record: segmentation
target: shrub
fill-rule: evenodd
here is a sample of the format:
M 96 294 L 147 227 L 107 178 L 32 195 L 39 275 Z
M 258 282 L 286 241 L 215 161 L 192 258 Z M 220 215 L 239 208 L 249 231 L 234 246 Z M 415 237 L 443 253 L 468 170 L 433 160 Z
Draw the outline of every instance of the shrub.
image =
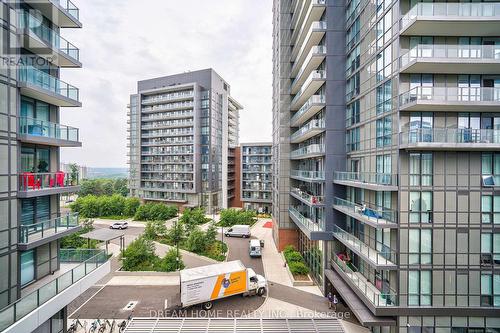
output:
M 140 236 L 135 240 L 123 251 L 122 256 L 122 265 L 124 270 L 129 271 L 154 270 L 155 266 L 158 262 L 158 258 L 155 253 L 155 248 L 154 243 L 150 240 L 142 236 Z
M 208 244 L 206 237 L 206 233 L 199 229 L 200 228 L 194 228 L 196 229 L 192 230 L 188 237 L 186 241 L 186 249 L 189 251 L 197 253 L 201 253 L 205 252 L 206 249 Z
M 172 248 L 167 252 L 163 258 L 159 260 L 156 269 L 158 271 L 165 272 L 169 272 L 176 271 L 178 267 L 178 269 L 184 269 L 185 267 L 180 254 L 179 255 L 179 263 L 177 263 L 177 253 L 176 249 Z
M 232 209 L 226 209 L 221 211 L 220 216 L 220 220 L 219 224 L 224 227 L 230 227 L 234 225 L 253 225 L 256 220 L 256 216 L 255 212 L 251 211 L 240 210 Z
M 153 220 L 168 220 L 176 216 L 177 216 L 178 211 L 177 207 L 172 206 L 168 206 L 164 204 L 160 203 L 148 203 L 137 208 L 134 218 L 136 220 L 146 221 Z
M 295 247 L 292 245 L 288 245 L 284 247 L 283 253 L 286 259 L 287 254 L 291 252 L 294 252 L 295 251 Z
M 185 231 L 183 226 L 182 223 L 179 222 L 175 223 L 168 229 L 166 231 L 165 238 L 166 236 L 167 243 L 173 244 L 177 244 L 182 242 L 184 240 L 185 236 Z
M 157 240 L 157 239 L 165 237 L 167 233 L 167 229 L 164 221 L 148 221 L 147 223 L 143 234 L 145 238 L 152 240 Z
M 130 198 L 126 198 L 125 203 L 124 209 L 123 211 L 123 215 L 129 217 L 134 216 L 137 210 L 141 204 L 140 200 L 137 198 L 132 198 L 134 197 Z
M 188 209 L 184 210 L 182 215 L 178 221 L 182 222 L 188 231 L 192 230 L 197 226 L 204 224 L 210 221 L 210 219 L 206 217 L 203 208 L 196 208 L 192 209 Z
M 304 260 L 301 254 L 297 251 L 293 251 L 285 254 L 285 258 L 288 263 L 297 262 L 303 262 Z
M 289 265 L 290 272 L 294 275 L 307 275 L 309 272 L 309 268 L 302 262 L 290 262 Z

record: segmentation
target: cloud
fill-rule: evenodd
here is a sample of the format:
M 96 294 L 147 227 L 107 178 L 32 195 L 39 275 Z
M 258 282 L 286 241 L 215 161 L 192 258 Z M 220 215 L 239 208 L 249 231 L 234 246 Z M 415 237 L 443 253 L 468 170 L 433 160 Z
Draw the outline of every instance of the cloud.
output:
M 231 94 L 245 107 L 240 116 L 240 141 L 271 141 L 272 69 L 272 0 L 186 0 L 180 1 L 166 0 L 120 1 L 98 0 L 74 0 L 79 8 L 83 29 L 62 29 L 61 34 L 79 48 L 83 69 L 63 69 L 60 76 L 63 80 L 79 88 L 83 105 L 82 109 L 66 108 L 61 111 L 61 123 L 79 128 L 84 148 L 63 148 L 61 160 L 90 166 L 109 167 L 126 167 L 127 106 L 130 94 L 136 91 L 137 81 L 145 79 L 212 67 L 231 84 Z

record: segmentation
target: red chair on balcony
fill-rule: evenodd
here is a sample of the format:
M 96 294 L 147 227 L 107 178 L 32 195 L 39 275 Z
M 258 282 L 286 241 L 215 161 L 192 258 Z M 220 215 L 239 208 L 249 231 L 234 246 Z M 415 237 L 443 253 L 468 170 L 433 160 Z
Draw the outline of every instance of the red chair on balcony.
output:
M 57 187 L 62 187 L 66 186 L 64 184 L 65 173 L 61 171 L 57 171 L 55 175 L 56 175 L 56 181 Z
M 39 189 L 41 188 L 41 184 L 39 179 L 35 179 L 35 175 L 33 173 L 29 172 L 24 172 L 22 175 L 22 189 L 25 190 L 30 190 L 30 189 L 34 190 Z

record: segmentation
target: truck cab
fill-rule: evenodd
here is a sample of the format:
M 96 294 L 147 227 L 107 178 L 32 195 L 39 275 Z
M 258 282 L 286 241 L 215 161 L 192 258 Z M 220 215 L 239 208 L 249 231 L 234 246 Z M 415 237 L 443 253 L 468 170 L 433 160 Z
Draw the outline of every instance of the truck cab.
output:
M 260 296 L 264 295 L 266 291 L 267 287 L 267 281 L 262 275 L 256 274 L 254 270 L 251 268 L 247 268 L 248 276 L 248 294 L 256 294 Z

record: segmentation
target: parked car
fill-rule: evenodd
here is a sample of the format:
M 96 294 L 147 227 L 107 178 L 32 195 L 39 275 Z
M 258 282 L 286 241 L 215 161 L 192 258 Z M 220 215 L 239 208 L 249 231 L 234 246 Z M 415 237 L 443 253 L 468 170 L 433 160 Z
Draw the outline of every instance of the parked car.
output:
M 230 237 L 234 237 L 232 236 L 238 237 L 249 238 L 251 235 L 250 230 L 250 226 L 246 225 L 235 225 L 224 231 L 225 236 Z
M 110 229 L 127 229 L 128 227 L 128 222 L 114 222 L 114 223 L 110 225 Z

